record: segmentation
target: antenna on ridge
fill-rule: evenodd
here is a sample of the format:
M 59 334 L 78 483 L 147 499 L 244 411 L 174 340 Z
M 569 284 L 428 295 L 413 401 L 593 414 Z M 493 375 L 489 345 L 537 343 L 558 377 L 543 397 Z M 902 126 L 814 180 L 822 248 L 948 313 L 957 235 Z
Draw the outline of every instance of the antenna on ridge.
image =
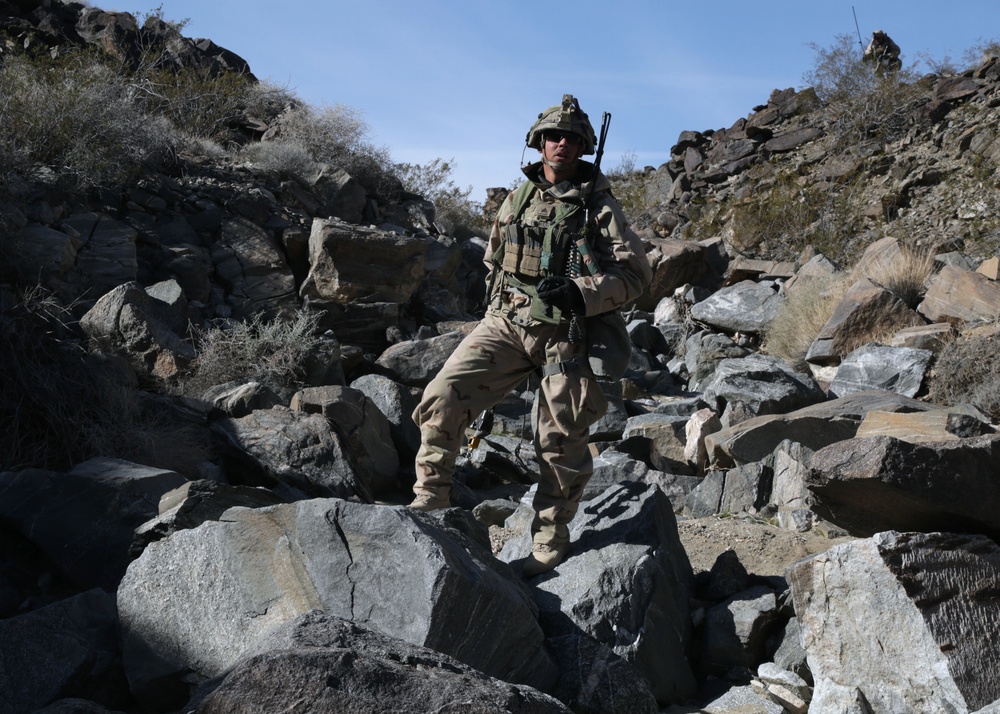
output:
M 863 58 L 864 54 L 864 45 L 860 31 L 856 14 L 854 6 L 852 6 L 852 14 L 854 15 L 854 19 L 859 40 L 859 47 L 861 51 Z

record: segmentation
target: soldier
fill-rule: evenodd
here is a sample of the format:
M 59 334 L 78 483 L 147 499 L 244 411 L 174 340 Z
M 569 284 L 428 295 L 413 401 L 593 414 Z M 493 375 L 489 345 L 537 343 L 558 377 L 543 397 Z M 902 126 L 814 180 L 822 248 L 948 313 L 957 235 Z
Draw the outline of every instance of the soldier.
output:
M 887 71 L 895 72 L 902 68 L 902 63 L 899 57 L 901 48 L 882 30 L 876 30 L 872 35 L 870 43 L 864 52 L 863 60 L 874 63 L 876 71 L 881 74 Z
M 523 168 L 528 181 L 506 198 L 493 225 L 485 258 L 488 269 L 488 307 L 484 318 L 463 341 L 426 388 L 413 417 L 421 431 L 412 508 L 426 512 L 449 507 L 454 465 L 468 425 L 482 412 L 491 408 L 533 372 L 541 377 L 532 419 L 540 474 L 533 503 L 532 551 L 522 567 L 528 577 L 553 569 L 569 551 L 569 527 L 593 468 L 588 444 L 590 426 L 604 415 L 608 404 L 588 360 L 585 317 L 615 312 L 638 298 L 652 278 L 642 243 L 628 225 L 621 208 L 610 192 L 610 181 L 591 163 L 580 158 L 595 153 L 596 136 L 591 123 L 573 95 L 564 95 L 562 103 L 542 111 L 526 136 L 526 145 L 540 152 L 540 160 Z M 587 241 L 578 243 L 582 232 Z

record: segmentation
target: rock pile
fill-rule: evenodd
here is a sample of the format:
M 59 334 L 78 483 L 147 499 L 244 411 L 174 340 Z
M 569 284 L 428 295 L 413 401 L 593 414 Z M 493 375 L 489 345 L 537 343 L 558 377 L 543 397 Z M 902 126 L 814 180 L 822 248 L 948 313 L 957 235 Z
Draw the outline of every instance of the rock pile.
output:
M 784 91 L 726 132 L 684 134 L 651 185 L 663 187 L 642 221 L 654 286 L 628 315 L 633 353 L 626 377 L 604 385 L 613 408 L 592 430 L 596 470 L 572 530 L 572 550 L 557 570 L 526 582 L 516 567 L 530 546 L 532 384 L 528 382 L 498 407 L 492 433 L 460 457 L 456 508 L 426 515 L 403 508 L 419 438 L 410 416 L 416 396 L 470 328 L 481 292 L 483 241 L 442 236 L 426 201 L 382 205 L 344 171 L 328 166 L 310 181 L 283 180 L 219 160 L 189 157 L 180 175 L 148 174 L 136 185 L 82 207 L 47 184 L 32 186 L 30 209 L 1 240 L 17 274 L 33 276 L 78 313 L 81 342 L 212 446 L 209 457 L 178 471 L 102 457 L 60 471 L 36 468 L 0 473 L 0 699 L 9 711 L 439 711 L 536 712 L 776 711 L 805 712 L 992 711 L 1000 701 L 997 593 L 1000 589 L 1000 484 L 995 475 L 1000 439 L 990 416 L 970 405 L 935 404 L 927 396 L 928 378 L 943 344 L 964 328 L 992 323 L 1000 312 L 996 264 L 946 253 L 915 304 L 902 304 L 876 280 L 856 278 L 799 365 L 763 353 L 760 342 L 793 292 L 817 277 L 848 276 L 819 254 L 788 262 L 732 256 L 723 239 L 681 240 L 686 211 L 697 197 L 723 201 L 750 167 L 778 159 L 829 173 L 836 157 L 820 154 L 827 125 L 813 93 Z M 170 396 L 196 357 L 186 326 L 291 314 L 304 306 L 318 313 L 324 334 L 298 387 L 244 382 L 213 385 L 198 398 Z M 948 216 L 944 229 L 956 231 L 965 214 L 928 189 L 992 150 L 981 131 L 995 113 L 998 76 L 990 59 L 967 77 L 935 79 L 928 90 L 939 108 L 922 114 L 905 148 L 910 165 L 936 146 L 936 182 L 909 183 L 912 215 Z M 785 575 L 756 573 L 723 541 L 710 568 L 694 572 L 677 524 L 724 517 L 752 521 L 763 531 L 837 535 L 837 545 L 791 564 Z M 0 3 L 3 27 L 35 42 L 136 31 L 128 16 L 67 4 Z M 903 247 L 887 236 L 867 245 L 859 263 L 893 262 Z M 203 61 L 236 62 L 232 54 L 201 41 L 184 44 Z M 971 108 L 964 132 L 942 118 L 960 102 Z

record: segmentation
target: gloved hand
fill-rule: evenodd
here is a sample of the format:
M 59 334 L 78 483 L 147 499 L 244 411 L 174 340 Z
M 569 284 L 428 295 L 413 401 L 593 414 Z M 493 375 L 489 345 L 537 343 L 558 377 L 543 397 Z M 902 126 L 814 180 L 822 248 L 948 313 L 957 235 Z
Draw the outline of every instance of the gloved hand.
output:
M 585 304 L 583 295 L 578 286 L 569 277 L 555 276 L 545 276 L 536 286 L 538 297 L 545 305 L 557 308 L 563 312 L 583 315 L 585 311 Z

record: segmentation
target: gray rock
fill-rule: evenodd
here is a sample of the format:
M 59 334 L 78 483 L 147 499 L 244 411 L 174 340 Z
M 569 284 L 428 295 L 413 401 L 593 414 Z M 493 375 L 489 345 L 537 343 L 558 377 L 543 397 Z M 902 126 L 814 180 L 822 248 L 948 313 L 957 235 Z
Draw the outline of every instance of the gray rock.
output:
M 239 418 L 247 416 L 256 410 L 267 409 L 284 404 L 284 400 L 268 386 L 259 382 L 253 381 L 247 383 L 229 382 L 209 387 L 201 396 L 201 398 L 230 417 Z
M 684 513 L 696 518 L 723 513 L 730 514 L 748 513 L 757 514 L 769 504 L 772 488 L 773 473 L 770 467 L 762 463 L 753 463 L 739 466 L 728 471 L 715 471 L 707 474 L 700 484 L 693 489 L 685 501 Z
M 633 665 L 649 682 L 654 695 L 661 704 L 682 701 L 694 692 L 694 680 L 685 655 L 691 629 L 689 606 L 693 578 L 690 563 L 679 541 L 675 519 L 668 499 L 658 488 L 645 484 L 625 483 L 609 489 L 598 498 L 585 502 L 569 527 L 572 543 L 568 556 L 552 571 L 533 580 L 543 628 L 549 638 L 583 631 Z M 525 534 L 507 542 L 498 557 L 507 562 L 518 561 L 529 553 L 531 542 L 525 526 Z M 530 506 L 525 498 L 519 513 L 508 520 L 508 528 L 520 513 L 522 525 L 530 522 Z
M 575 714 L 656 714 L 659 709 L 647 681 L 627 662 L 615 654 L 609 647 L 581 634 L 568 634 L 547 639 L 549 649 L 560 668 L 561 675 L 554 694 L 569 706 Z
M 211 256 L 220 280 L 226 288 L 227 304 L 235 310 L 238 316 L 248 316 L 262 312 L 275 314 L 284 308 L 290 311 L 299 308 L 299 303 L 295 299 L 295 284 L 284 254 L 272 236 L 263 228 L 246 218 L 237 215 L 223 219 L 218 240 L 211 245 Z
M 754 586 L 709 609 L 702 631 L 699 663 L 703 673 L 732 677 L 734 672 L 743 672 L 748 677 L 763 662 L 767 640 L 779 617 L 777 598 L 774 592 L 764 586 Z
M 562 714 L 570 711 L 557 700 L 530 687 L 501 681 L 432 649 L 411 644 L 327 613 L 313 611 L 303 614 L 276 629 L 202 691 L 188 707 L 198 714 L 269 714 L 279 711 L 294 711 L 298 714 L 355 713 L 388 711 L 415 714 L 432 711 L 455 711 L 456 702 L 466 712 L 533 714 Z
M 415 456 L 420 444 L 420 432 L 412 417 L 412 413 L 417 405 L 417 400 L 405 387 L 383 375 L 368 374 L 351 381 L 350 387 L 364 393 L 378 408 L 390 423 L 390 433 L 401 461 L 410 462 Z
M 282 406 L 267 410 L 257 410 L 244 417 L 220 420 L 212 424 L 212 430 L 223 439 L 230 462 L 228 469 L 231 481 L 242 485 L 263 486 L 274 489 L 286 500 L 295 500 L 303 495 L 355 498 L 370 502 L 374 499 L 370 486 L 358 470 L 353 456 L 323 416 L 293 411 Z
M 686 439 L 685 426 L 688 421 L 687 417 L 674 417 L 654 413 L 629 418 L 621 438 L 628 439 L 639 437 L 649 441 L 649 461 L 655 469 L 666 472 L 682 474 L 692 474 L 692 467 L 688 463 L 685 455 Z
M 829 389 L 830 396 L 842 396 L 856 392 L 881 389 L 910 397 L 915 397 L 920 390 L 933 353 L 928 350 L 900 347 L 891 347 L 876 345 L 867 345 L 848 354 L 840 365 Z
M 442 521 L 405 508 L 357 504 L 337 499 L 318 499 L 260 509 L 230 509 L 219 522 L 208 522 L 151 544 L 131 566 L 118 591 L 126 671 L 134 694 L 146 702 L 163 690 L 187 690 L 182 681 L 204 681 L 225 671 L 273 628 L 315 608 L 413 644 L 433 648 L 495 677 L 548 689 L 557 675 L 544 647 L 531 595 L 510 569 L 450 526 L 447 532 L 434 525 Z
M 65 576 L 81 589 L 100 587 L 114 592 L 131 559 L 129 553 L 135 529 L 158 514 L 158 506 L 161 496 L 185 483 L 186 479 L 177 473 L 112 459 L 96 458 L 83 463 L 64 473 L 33 469 L 17 472 L 0 473 L 0 524 L 22 534 L 53 562 Z
M 786 439 L 814 450 L 854 437 L 865 414 L 873 410 L 902 412 L 925 411 L 933 407 L 924 402 L 883 391 L 869 391 L 850 394 L 843 397 L 822 402 L 782 415 L 768 415 L 757 417 L 707 435 L 705 441 L 709 462 L 725 468 L 738 463 L 751 463 L 767 457 Z
M 754 415 L 783 414 L 824 401 L 826 396 L 810 375 L 795 370 L 782 360 L 768 355 L 753 354 L 737 359 L 723 359 L 717 366 L 711 378 L 706 381 L 702 397 L 716 413 L 722 413 L 729 403 L 738 402 L 745 404 Z
M 728 358 L 740 358 L 750 354 L 748 350 L 736 344 L 731 337 L 718 333 L 702 331 L 692 335 L 685 341 L 685 349 L 684 362 L 689 375 L 689 390 L 701 390 L 705 381 L 712 375 L 720 362 Z
M 293 410 L 320 414 L 325 417 L 335 431 L 346 443 L 354 458 L 359 479 L 368 483 L 374 495 L 382 495 L 399 490 L 398 474 L 400 463 L 390 432 L 390 423 L 371 399 L 362 392 L 353 388 L 332 385 L 321 387 L 312 387 L 301 390 L 293 395 L 290 406 Z
M 823 518 L 849 530 L 852 534 L 868 536 L 883 530 L 962 530 L 1000 537 L 1000 484 L 996 477 L 996 465 L 1000 456 L 1000 434 L 952 441 L 914 444 L 889 437 L 875 437 L 851 439 L 820 449 L 813 455 L 806 485 L 814 497 L 813 509 Z
M 423 279 L 426 243 L 416 238 L 354 225 L 340 221 L 317 218 L 313 221 L 309 242 L 310 271 L 300 290 L 300 295 L 343 303 L 356 301 L 366 303 L 385 302 L 404 304 L 414 293 Z
M 706 299 L 693 305 L 691 309 L 692 318 L 726 332 L 745 332 L 762 333 L 775 317 L 784 299 L 773 290 L 754 281 L 746 280 L 719 290 Z
M 606 490 L 611 487 L 627 481 L 656 485 L 670 500 L 675 513 L 680 510 L 687 496 L 701 480 L 697 477 L 673 473 L 668 473 L 649 468 L 645 463 L 615 449 L 607 449 L 593 459 L 594 471 L 586 486 L 582 500 L 590 500 L 597 497 Z
M 125 358 L 134 369 L 142 375 L 166 379 L 174 377 L 195 358 L 194 348 L 169 329 L 159 318 L 166 305 L 157 306 L 158 301 L 133 281 L 119 286 L 103 295 L 81 320 L 80 327 L 100 350 Z
M 268 489 L 229 485 L 208 480 L 198 480 L 188 482 L 164 494 L 159 501 L 159 515 L 136 528 L 131 553 L 133 558 L 138 557 L 148 544 L 162 539 L 177 531 L 196 527 L 205 521 L 218 520 L 227 509 L 235 507 L 256 508 L 278 505 L 282 500 Z
M 442 335 L 421 340 L 410 340 L 390 346 L 378 358 L 376 365 L 388 371 L 389 376 L 397 379 L 405 385 L 415 387 L 424 387 L 440 370 L 446 360 L 455 350 L 465 336 L 462 332 L 453 331 Z
M 996 627 L 996 592 L 1000 582 L 1000 546 L 985 537 L 932 533 L 902 533 L 888 531 L 864 540 L 843 544 L 798 563 L 789 570 L 789 581 L 815 686 L 813 710 L 836 711 L 863 711 L 855 706 L 843 707 L 843 700 L 866 704 L 870 711 L 973 712 L 1000 701 L 1000 648 Z M 858 691 L 843 691 L 845 682 Z
M 126 706 L 128 701 L 127 684 L 121 674 L 118 661 L 117 620 L 114 597 L 99 589 L 94 589 L 23 615 L 0 620 L 0 699 L 6 712 L 35 712 L 61 698 L 101 699 L 105 704 Z

